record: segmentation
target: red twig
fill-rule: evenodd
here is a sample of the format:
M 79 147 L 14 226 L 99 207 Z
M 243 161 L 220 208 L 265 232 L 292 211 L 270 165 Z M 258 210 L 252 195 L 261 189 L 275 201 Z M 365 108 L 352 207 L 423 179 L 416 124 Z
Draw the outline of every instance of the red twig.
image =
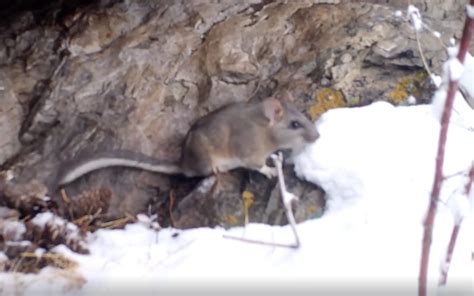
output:
M 474 181 L 474 162 L 471 167 L 471 169 L 469 175 L 468 183 L 466 184 L 465 191 L 466 196 L 469 198 L 470 193 L 472 189 Z
M 439 285 L 445 285 L 447 281 L 449 270 L 453 252 L 455 247 L 458 234 L 459 233 L 462 221 L 462 218 L 456 221 L 452 231 L 450 240 L 444 264 L 439 282 Z M 465 188 L 465 194 L 468 199 L 472 188 L 472 185 L 474 181 L 474 162 L 470 170 L 467 182 Z
M 440 194 L 443 178 L 443 172 L 442 172 L 444 161 L 446 139 L 455 95 L 458 88 L 458 80 L 450 76 L 447 95 L 441 120 L 441 125 L 436 162 L 435 176 L 432 189 L 428 211 L 424 224 L 424 231 L 422 245 L 422 251 L 419 274 L 419 285 L 418 290 L 419 296 L 425 296 L 427 292 L 427 275 L 430 249 L 432 238 L 432 233 L 436 211 L 437 203 Z M 472 18 L 467 17 L 464 26 L 463 33 L 457 57 L 460 63 L 464 63 L 464 59 L 474 30 L 474 22 Z M 474 5 L 474 0 L 470 0 L 470 5 Z
M 462 219 L 458 220 L 460 221 L 457 221 L 453 228 L 445 260 L 444 265 L 442 269 L 441 276 L 438 284 L 441 286 L 446 284 L 448 276 L 450 264 L 451 262 L 452 256 L 456 242 L 457 238 L 461 225 Z

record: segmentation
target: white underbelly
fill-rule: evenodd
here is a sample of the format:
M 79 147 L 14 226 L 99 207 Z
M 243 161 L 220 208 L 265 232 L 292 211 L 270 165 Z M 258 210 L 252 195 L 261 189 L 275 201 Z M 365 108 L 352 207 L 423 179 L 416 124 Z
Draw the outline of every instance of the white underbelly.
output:
M 213 165 L 215 169 L 219 172 L 224 172 L 229 171 L 236 168 L 245 166 L 244 165 L 244 164 L 240 159 L 236 158 L 215 158 L 213 161 Z

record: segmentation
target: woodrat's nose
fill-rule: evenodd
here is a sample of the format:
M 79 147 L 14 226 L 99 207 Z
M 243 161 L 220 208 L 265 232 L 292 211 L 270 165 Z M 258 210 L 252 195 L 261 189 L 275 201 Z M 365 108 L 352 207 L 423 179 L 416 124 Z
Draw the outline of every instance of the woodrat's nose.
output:
M 307 141 L 311 143 L 316 141 L 319 137 L 320 136 L 317 130 L 315 129 L 317 128 L 314 128 L 310 130 L 306 138 L 307 138 Z

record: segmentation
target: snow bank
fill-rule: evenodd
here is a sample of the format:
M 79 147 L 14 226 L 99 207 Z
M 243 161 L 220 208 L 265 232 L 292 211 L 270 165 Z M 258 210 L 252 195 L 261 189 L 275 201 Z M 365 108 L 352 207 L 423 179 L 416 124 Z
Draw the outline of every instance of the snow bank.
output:
M 144 223 L 128 225 L 124 230 L 100 230 L 89 237 L 91 255 L 76 255 L 62 247 L 56 250 L 74 258 L 81 264 L 75 274 L 84 278 L 86 284 L 69 287 L 69 294 L 85 295 L 134 291 L 138 293 L 167 291 L 175 289 L 185 291 L 202 289 L 248 291 L 252 290 L 275 291 L 285 294 L 295 291 L 348 292 L 378 292 L 393 290 L 408 295 L 416 295 L 421 246 L 422 225 L 432 184 L 439 124 L 430 106 L 394 107 L 387 103 L 376 103 L 366 107 L 331 110 L 323 115 L 317 124 L 322 138 L 308 148 L 296 159 L 296 170 L 299 176 L 323 187 L 329 196 L 328 212 L 320 219 L 298 224 L 302 247 L 298 250 L 248 244 L 223 238 L 223 234 L 282 243 L 292 243 L 291 228 L 255 224 L 229 230 L 204 228 L 185 231 L 170 229 L 155 231 Z M 460 172 L 467 169 L 474 157 L 474 137 L 472 132 L 454 124 L 450 130 L 448 139 L 445 174 L 454 176 L 446 180 L 436 222 L 430 265 L 430 285 L 434 292 L 454 218 L 450 203 L 466 180 Z M 472 289 L 471 279 L 473 268 L 471 261 L 472 241 L 471 215 L 468 210 L 453 258 L 447 287 L 437 292 L 453 293 Z M 6 285 L 7 291 L 18 292 L 20 288 L 15 285 Z M 59 288 L 47 290 L 64 292 L 64 283 L 58 281 Z M 50 276 L 51 270 L 41 272 L 37 277 Z M 11 281 L 12 275 L 2 274 L 3 281 Z

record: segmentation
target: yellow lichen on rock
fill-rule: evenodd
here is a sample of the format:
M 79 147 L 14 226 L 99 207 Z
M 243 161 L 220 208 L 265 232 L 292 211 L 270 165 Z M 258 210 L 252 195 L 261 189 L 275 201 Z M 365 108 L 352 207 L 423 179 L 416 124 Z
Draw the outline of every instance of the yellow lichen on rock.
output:
M 234 226 L 239 224 L 239 220 L 236 216 L 228 214 L 225 214 L 223 218 L 225 223 L 231 226 Z
M 428 76 L 427 72 L 423 70 L 403 77 L 399 79 L 393 90 L 389 93 L 388 97 L 390 102 L 396 105 L 403 103 L 407 100 L 410 95 L 414 95 L 419 91 L 420 85 Z
M 244 223 L 245 225 L 248 224 L 249 220 L 249 210 L 252 205 L 254 201 L 254 195 L 252 192 L 245 190 L 242 194 L 243 203 L 244 207 Z
M 315 97 L 315 102 L 308 110 L 312 120 L 317 119 L 321 114 L 330 109 L 339 107 L 343 107 L 347 105 L 343 94 L 340 90 L 336 90 L 331 88 L 322 88 L 316 92 Z

